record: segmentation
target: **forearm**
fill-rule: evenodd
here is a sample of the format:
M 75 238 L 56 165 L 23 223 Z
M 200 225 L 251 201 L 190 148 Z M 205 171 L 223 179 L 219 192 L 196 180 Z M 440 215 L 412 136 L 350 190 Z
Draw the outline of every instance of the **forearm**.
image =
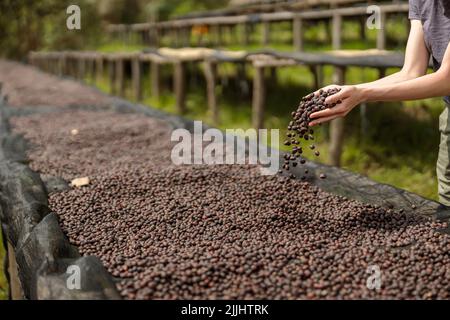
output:
M 450 95 L 450 69 L 445 70 L 440 70 L 436 73 L 425 75 L 421 77 L 396 83 L 373 86 L 356 86 L 361 89 L 363 100 L 368 102 L 379 101 L 390 101 L 413 100 L 423 99 L 441 96 Z
M 399 83 L 405 81 L 410 80 L 416 77 L 416 76 L 408 74 L 408 73 L 402 70 L 400 71 L 395 73 L 377 80 L 370 82 L 359 84 L 358 87 L 363 88 L 377 87 L 382 85 L 393 84 Z

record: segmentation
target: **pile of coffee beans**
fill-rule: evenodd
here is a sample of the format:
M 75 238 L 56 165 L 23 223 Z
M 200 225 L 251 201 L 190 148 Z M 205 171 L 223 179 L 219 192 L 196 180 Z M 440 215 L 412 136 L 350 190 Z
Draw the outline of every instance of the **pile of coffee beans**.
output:
M 113 98 L 91 87 L 78 82 L 52 75 L 25 64 L 1 59 L 0 62 L 0 81 L 3 85 L 2 94 L 8 96 L 8 105 L 16 107 L 45 106 L 56 106 L 61 107 L 78 105 L 79 106 L 96 106 L 101 107 L 106 106 L 112 103 Z
M 89 186 L 50 195 L 51 209 L 59 215 L 63 230 L 84 255 L 97 255 L 112 275 L 120 279 L 118 287 L 123 297 L 135 299 L 297 299 L 336 298 L 340 299 L 369 298 L 450 298 L 450 256 L 450 238 L 433 230 L 446 226 L 418 216 L 375 207 L 326 193 L 308 183 L 279 176 L 260 176 L 258 168 L 246 166 L 186 166 L 168 168 L 158 171 L 144 168 L 104 173 L 97 176 L 95 183 Z M 380 279 L 380 289 L 375 287 Z
M 69 181 L 75 178 L 94 175 L 99 172 L 134 167 L 141 164 L 150 164 L 156 166 L 171 164 L 170 155 L 171 144 L 170 140 L 171 128 L 168 124 L 159 120 L 135 114 L 122 114 L 109 111 L 79 111 L 68 110 L 64 111 L 42 114 L 36 114 L 24 117 L 16 117 L 11 119 L 11 123 L 15 131 L 20 133 L 32 144 L 27 156 L 31 159 L 30 166 L 33 170 L 49 175 L 61 177 Z
M 124 299 L 231 299 L 403 298 L 450 299 L 450 238 L 435 231 L 448 226 L 413 214 L 375 207 L 324 192 L 310 183 L 281 176 L 261 176 L 258 167 L 245 165 L 187 166 L 178 167 L 171 164 L 170 127 L 163 122 L 138 115 L 83 111 L 65 111 L 52 114 L 26 116 L 13 119 L 14 130 L 25 135 L 32 145 L 29 152 L 30 164 L 35 171 L 70 178 L 89 175 L 90 184 L 80 187 L 52 193 L 49 198 L 50 209 L 59 216 L 61 227 L 69 239 L 83 255 L 94 255 L 100 258 L 110 273 L 119 280 L 117 286 Z
M 314 130 L 309 127 L 310 118 L 311 114 L 320 111 L 333 107 L 341 102 L 339 102 L 329 105 L 325 103 L 327 97 L 336 93 L 341 89 L 337 88 L 331 88 L 326 90 L 321 89 L 316 93 L 312 93 L 302 98 L 298 107 L 297 110 L 292 112 L 292 119 L 288 126 L 287 138 L 284 142 L 284 145 L 291 146 L 291 151 L 284 156 L 284 163 L 282 168 L 286 171 L 289 171 L 291 167 L 296 167 L 299 163 L 303 165 L 306 161 L 303 156 L 304 150 L 309 141 L 308 149 L 314 150 L 314 155 L 318 157 L 321 153 L 316 148 L 314 141 Z M 304 174 L 301 178 L 304 180 L 309 171 L 305 170 Z M 326 178 L 326 174 L 320 174 L 320 178 Z M 295 177 L 292 173 L 290 177 L 294 178 Z M 306 142 L 302 145 L 302 141 Z

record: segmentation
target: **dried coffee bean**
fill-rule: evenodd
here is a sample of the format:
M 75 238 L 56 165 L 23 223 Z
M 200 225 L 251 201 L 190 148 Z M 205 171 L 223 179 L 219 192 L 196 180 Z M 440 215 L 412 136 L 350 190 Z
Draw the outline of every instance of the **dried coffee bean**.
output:
M 286 140 L 284 144 L 288 146 L 293 144 L 294 146 L 289 154 L 298 155 L 304 153 L 301 148 L 297 149 L 296 145 L 300 144 L 302 140 L 308 141 L 309 140 L 314 140 L 314 130 L 309 127 L 310 115 L 314 112 L 320 111 L 329 107 L 325 103 L 325 99 L 329 96 L 339 91 L 339 89 L 333 89 L 325 90 L 321 89 L 316 96 L 314 93 L 302 98 L 296 111 L 291 113 L 293 119 L 289 122 L 287 136 L 288 140 Z M 309 146 L 311 150 L 315 150 L 315 145 L 313 144 Z M 291 139 L 298 134 L 299 140 Z M 315 153 L 317 157 L 320 153 L 316 151 Z M 304 164 L 304 160 L 299 163 Z

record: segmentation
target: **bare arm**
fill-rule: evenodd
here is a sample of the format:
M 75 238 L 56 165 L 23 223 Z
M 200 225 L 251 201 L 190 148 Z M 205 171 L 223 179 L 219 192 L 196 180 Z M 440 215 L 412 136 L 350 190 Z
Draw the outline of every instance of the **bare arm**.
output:
M 331 104 L 341 99 L 342 103 L 333 108 L 314 113 L 310 116 L 313 120 L 309 125 L 314 125 L 347 115 L 354 107 L 360 103 L 368 101 L 406 100 L 419 99 L 424 98 L 414 96 L 417 92 L 411 92 L 411 86 L 403 87 L 401 84 L 433 75 L 425 76 L 429 61 L 429 53 L 425 45 L 422 25 L 420 21 L 416 20 L 411 20 L 411 29 L 406 49 L 404 66 L 401 71 L 373 82 L 365 83 L 354 86 L 342 86 L 341 91 L 334 95 L 329 97 L 326 102 Z M 445 66 L 443 64 L 439 71 L 434 74 L 430 81 L 435 84 L 445 77 Z M 428 94 L 436 94 L 432 96 L 446 95 L 439 93 L 447 91 L 444 86 L 439 90 L 428 91 Z M 416 84 L 416 86 L 422 86 L 427 83 Z M 448 51 L 444 60 L 448 60 L 447 55 L 449 55 Z
M 374 101 L 386 101 L 413 100 L 422 99 L 441 96 L 450 95 L 450 44 L 448 44 L 443 60 L 443 63 L 437 72 L 406 81 L 395 84 L 386 84 L 375 87 L 362 88 L 362 92 L 364 100 L 369 102 Z
M 405 52 L 405 60 L 402 69 L 398 72 L 375 81 L 358 85 L 360 87 L 373 87 L 381 85 L 397 83 L 413 79 L 426 74 L 430 55 L 425 45 L 422 25 L 419 20 L 411 20 L 411 27 Z

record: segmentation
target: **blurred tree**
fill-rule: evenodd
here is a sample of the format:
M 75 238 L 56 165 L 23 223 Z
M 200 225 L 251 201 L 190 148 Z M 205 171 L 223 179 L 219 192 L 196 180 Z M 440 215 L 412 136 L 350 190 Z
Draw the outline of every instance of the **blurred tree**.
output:
M 110 23 L 130 23 L 139 22 L 142 18 L 142 9 L 147 1 L 137 0 L 100 0 L 96 1 L 99 14 L 105 20 Z
M 168 19 L 177 16 L 182 15 L 196 11 L 203 11 L 215 9 L 225 7 L 229 2 L 229 0 L 167 0 L 158 0 L 154 2 L 160 3 L 160 16 L 162 20 Z
M 226 6 L 230 0 L 98 0 L 97 2 L 98 10 L 103 19 L 104 19 L 110 23 L 133 23 L 168 19 L 178 15 L 180 15 L 195 11 L 210 10 Z
M 81 10 L 81 30 L 68 30 L 66 26 L 66 20 L 68 16 L 66 12 L 67 7 L 74 1 L 66 0 L 0 0 L 0 56 L 17 59 L 23 59 L 29 51 L 47 49 L 78 49 L 89 43 L 95 42 L 99 35 L 101 22 L 97 13 L 95 1 L 91 0 L 78 0 L 77 3 Z
M 95 44 L 103 39 L 102 23 L 131 23 L 164 20 L 180 15 L 195 11 L 209 10 L 225 6 L 230 0 L 75 0 L 0 0 L 0 56 L 17 59 L 23 59 L 29 51 L 40 50 L 82 49 L 88 47 L 95 47 Z M 66 29 L 67 7 L 72 4 L 77 4 L 81 10 L 81 30 L 70 30 Z

